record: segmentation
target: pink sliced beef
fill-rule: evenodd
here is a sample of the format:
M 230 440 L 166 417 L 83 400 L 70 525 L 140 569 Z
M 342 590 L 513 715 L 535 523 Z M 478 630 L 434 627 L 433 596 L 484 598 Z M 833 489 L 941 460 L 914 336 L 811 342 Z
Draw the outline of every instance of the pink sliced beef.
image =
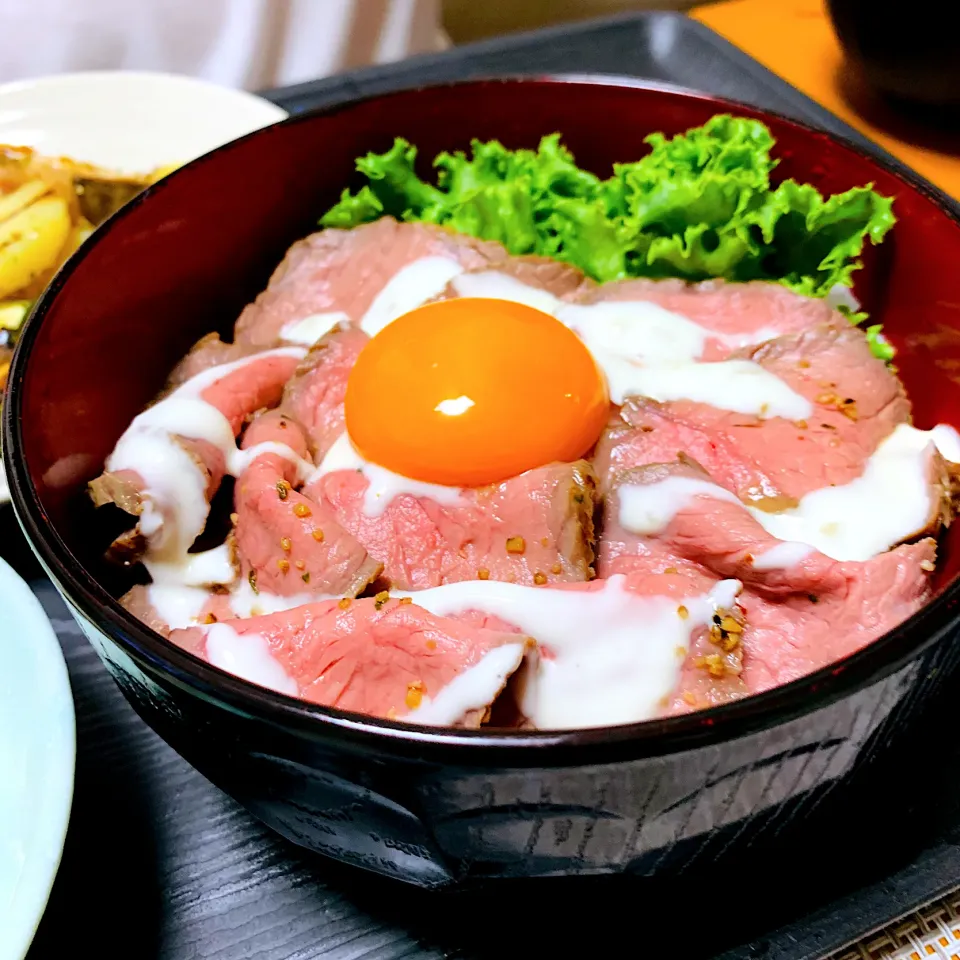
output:
M 238 479 L 235 492 L 236 521 L 234 534 L 243 577 L 256 589 L 283 596 L 310 594 L 355 596 L 380 574 L 382 567 L 351 534 L 340 525 L 328 507 L 308 500 L 296 490 L 297 469 L 289 459 L 274 453 L 263 453 L 254 460 Z M 244 449 L 269 441 L 287 444 L 300 458 L 306 454 L 306 441 L 302 430 L 296 422 L 275 411 L 255 419 L 244 436 Z
M 176 386 L 205 370 L 279 344 L 284 325 L 315 313 L 345 313 L 353 323 L 358 323 L 379 292 L 400 269 L 424 256 L 445 256 L 458 261 L 468 272 L 492 269 L 503 272 L 527 284 L 571 300 L 580 289 L 588 289 L 593 285 L 570 265 L 540 257 L 511 257 L 499 243 L 478 240 L 431 225 L 398 223 L 389 217 L 349 231 L 327 229 L 295 243 L 272 277 L 266 290 L 244 310 L 236 325 L 235 343 L 224 343 L 215 332 L 202 337 L 169 376 L 169 386 Z M 429 299 L 443 299 L 457 295 L 451 286 L 440 295 Z M 309 358 L 302 374 L 308 371 L 314 358 Z
M 717 486 L 715 497 L 706 492 L 696 495 L 673 517 L 665 529 L 650 535 L 639 535 L 623 529 L 619 521 L 620 491 L 623 487 L 656 483 L 671 477 L 686 477 L 708 483 L 713 481 L 695 462 L 683 460 L 668 464 L 653 464 L 626 471 L 617 476 L 605 500 L 603 534 L 599 547 L 598 572 L 602 577 L 625 570 L 624 559 L 633 556 L 647 556 L 661 553 L 666 557 L 701 565 L 719 577 L 738 579 L 766 596 L 783 596 L 793 594 L 848 593 L 852 582 L 862 576 L 864 564 L 860 562 L 840 562 L 812 549 L 806 557 L 786 568 L 758 569 L 754 562 L 783 542 L 769 534 L 745 508 L 724 498 L 728 492 Z M 949 502 L 944 483 L 946 467 L 937 451 L 931 448 L 929 461 L 930 475 L 930 511 L 924 528 L 910 533 L 905 539 L 911 540 L 929 533 L 935 534 L 944 520 L 949 521 Z M 920 579 L 926 579 L 923 571 L 917 570 Z
M 761 343 L 774 337 L 798 333 L 820 326 L 844 322 L 824 300 L 804 297 L 777 283 L 759 282 L 732 284 L 719 279 L 690 284 L 678 279 L 657 280 L 634 279 L 614 282 L 585 289 L 578 302 L 586 304 L 610 301 L 647 301 L 686 318 L 719 335 L 718 339 L 708 339 L 702 358 L 708 361 L 724 359 L 737 349 L 737 340 L 742 344 Z
M 265 353 L 219 379 L 202 391 L 201 397 L 226 415 L 236 436 L 248 417 L 259 410 L 276 406 L 280 401 L 284 387 L 299 365 L 297 357 Z
M 227 373 L 205 388 L 200 394 L 201 398 L 219 410 L 228 420 L 235 435 L 239 434 L 247 418 L 260 409 L 275 406 L 280 400 L 283 388 L 297 366 L 297 358 L 289 356 L 265 355 Z M 105 472 L 89 483 L 89 492 L 96 506 L 112 503 L 133 516 L 138 517 L 142 509 L 143 480 L 135 471 L 125 470 L 115 473 Z M 176 441 L 189 452 L 206 481 L 206 493 L 208 502 L 216 492 L 225 473 L 225 466 L 222 451 L 205 441 L 179 437 Z M 137 525 L 116 540 L 112 553 L 126 562 L 137 559 L 147 547 Z
M 699 462 L 719 484 L 766 509 L 782 509 L 814 489 L 847 483 L 861 474 L 867 459 L 898 424 L 910 421 L 910 406 L 896 377 L 871 353 L 862 332 L 845 322 L 779 338 L 742 354 L 776 375 L 815 406 L 809 419 L 796 422 L 777 417 L 766 420 L 688 401 L 660 403 L 644 398 L 629 398 L 613 418 L 599 444 L 595 461 L 602 485 L 617 470 L 650 463 L 671 462 L 681 453 Z
M 344 313 L 346 320 L 321 339 L 301 362 L 263 357 L 206 389 L 204 396 L 227 416 L 246 449 L 267 441 L 283 443 L 299 458 L 317 463 L 344 430 L 343 403 L 349 373 L 368 338 L 356 325 L 396 272 L 424 256 L 450 257 L 468 274 L 496 270 L 575 304 L 636 300 L 652 302 L 711 330 L 701 360 L 746 359 L 756 362 L 811 402 L 815 412 L 805 420 L 761 419 L 686 401 L 662 403 L 635 396 L 613 412 L 592 463 L 553 464 L 479 491 L 464 491 L 458 504 L 402 493 L 375 516 L 364 512 L 367 481 L 360 471 L 339 471 L 318 477 L 300 491 L 297 463 L 277 452 L 262 452 L 236 481 L 233 547 L 244 581 L 265 594 L 317 598 L 288 611 L 239 620 L 222 588 L 212 588 L 195 628 L 171 631 L 152 607 L 148 588 L 134 587 L 122 600 L 127 609 L 178 644 L 205 659 L 211 628 L 239 641 L 260 638 L 306 700 L 381 717 L 403 718 L 429 702 L 490 653 L 510 643 L 517 648 L 512 667 L 484 702 L 465 706 L 454 725 L 475 726 L 488 721 L 494 702 L 506 718 L 511 697 L 499 692 L 538 640 L 482 610 L 444 618 L 384 593 L 351 600 L 374 584 L 411 591 L 476 578 L 580 591 L 604 589 L 593 577 L 598 483 L 604 495 L 604 524 L 595 567 L 602 578 L 623 574 L 629 591 L 676 600 L 705 596 L 720 579 L 736 578 L 745 585 L 736 604 L 693 632 L 664 715 L 726 702 L 794 679 L 856 651 L 914 613 L 926 601 L 937 545 L 922 538 L 861 563 L 839 562 L 813 551 L 785 569 L 757 569 L 756 560 L 778 544 L 743 507 L 720 496 L 696 496 L 658 533 L 638 537 L 618 524 L 619 492 L 625 484 L 650 484 L 674 474 L 705 480 L 764 510 L 783 510 L 814 489 L 851 482 L 894 427 L 910 421 L 910 406 L 895 375 L 871 354 L 863 334 L 821 300 L 803 298 L 777 284 L 635 280 L 596 286 L 572 267 L 534 257 L 510 258 L 503 247 L 434 227 L 385 219 L 353 230 L 323 230 L 293 245 L 264 292 L 239 316 L 233 345 L 212 334 L 198 342 L 171 375 L 168 391 L 208 369 L 280 344 L 284 325 L 317 313 Z M 958 474 L 930 451 L 931 511 L 920 538 L 950 521 Z M 142 508 L 140 476 L 127 472 L 102 475 L 89 486 L 95 503 L 112 503 L 136 517 Z M 220 451 L 202 442 L 178 438 L 202 470 L 211 499 L 227 469 Z M 146 546 L 136 526 L 115 543 L 114 555 L 135 560 Z M 453 283 L 433 299 L 457 296 Z M 557 655 L 541 643 L 535 656 Z
M 598 568 L 601 577 L 648 567 L 690 578 L 697 569 L 706 577 L 739 579 L 746 585 L 738 600 L 744 614 L 740 640 L 743 692 L 756 693 L 787 682 L 852 653 L 889 630 L 918 609 L 929 595 L 929 572 L 934 569 L 936 542 L 927 537 L 862 562 L 839 562 L 815 551 L 786 569 L 758 570 L 753 561 L 781 542 L 769 536 L 748 512 L 734 503 L 705 493 L 694 496 L 661 533 L 643 537 L 624 530 L 618 522 L 618 492 L 622 484 L 654 483 L 672 474 L 710 481 L 708 476 L 694 463 L 652 464 L 620 474 L 607 499 Z M 715 698 L 704 699 L 704 690 L 687 691 L 673 704 L 672 712 L 716 702 Z
M 664 713 L 683 713 L 695 708 L 724 703 L 745 696 L 747 691 L 740 677 L 742 650 L 737 634 L 721 629 L 719 623 L 691 630 L 689 648 L 680 666 L 677 685 L 662 708 Z M 720 579 L 697 565 L 674 560 L 666 566 L 660 561 L 668 557 L 654 553 L 631 558 L 631 563 L 616 572 L 625 574 L 624 589 L 643 596 L 671 598 L 681 609 L 686 601 L 707 595 Z M 473 610 L 457 615 L 459 619 L 481 628 L 516 632 L 516 627 L 503 619 L 480 610 Z M 559 584 L 558 589 L 580 592 L 592 592 L 605 589 L 605 579 L 585 583 Z M 727 627 L 742 623 L 742 612 L 735 603 L 733 609 L 718 611 L 717 620 Z M 555 655 L 542 639 L 535 636 L 541 657 L 550 659 Z M 511 714 L 504 710 L 505 716 L 520 716 L 520 725 L 527 726 L 519 712 Z M 638 624 L 638 641 L 643 642 L 643 624 Z M 587 650 L 592 638 L 584 636 L 584 645 Z
M 561 299 L 575 301 L 596 287 L 593 281 L 585 278 L 581 272 L 569 264 L 541 257 L 532 256 L 509 257 L 496 264 L 494 268 L 499 272 L 504 273 L 525 284 L 548 292 Z
M 197 341 L 187 354 L 172 370 L 167 382 L 167 389 L 173 389 L 197 375 L 211 368 L 235 361 L 262 351 L 263 348 L 250 344 L 223 342 L 218 333 L 209 333 Z
M 167 384 L 168 389 L 175 388 L 200 373 L 212 368 L 241 358 L 245 354 L 239 345 L 223 342 L 217 333 L 210 333 L 201 338 L 171 372 Z
M 823 558 L 824 576 L 812 592 L 814 570 L 800 570 L 796 575 L 797 592 L 769 588 L 770 581 L 747 583 L 737 601 L 738 611 L 729 611 L 740 632 L 724 617 L 712 630 L 696 633 L 682 670 L 681 680 L 665 714 L 679 714 L 755 694 L 790 681 L 832 663 L 868 645 L 921 608 L 929 596 L 929 574 L 936 556 L 936 542 L 928 538 L 899 547 L 863 563 L 838 563 Z M 617 557 L 607 573 L 626 573 L 632 581 L 648 566 L 662 578 L 697 584 L 701 593 L 721 576 L 686 558 L 671 556 L 661 543 L 650 550 Z
M 512 278 L 527 286 L 541 290 L 568 302 L 577 302 L 589 296 L 591 291 L 601 289 L 591 279 L 587 278 L 576 268 L 569 264 L 533 255 L 509 257 L 498 243 L 485 248 L 490 256 L 486 265 L 469 267 L 463 272 L 468 275 L 492 271 Z M 454 280 L 437 299 L 447 299 L 461 296 Z M 479 288 L 473 295 L 484 296 Z
M 359 600 L 321 601 L 286 612 L 230 622 L 229 628 L 241 636 L 252 633 L 266 640 L 271 654 L 297 685 L 299 696 L 309 701 L 387 719 L 401 719 L 435 698 L 455 679 L 477 665 L 488 654 L 505 644 L 517 647 L 517 656 L 510 673 L 519 666 L 532 641 L 515 633 L 477 628 L 466 622 L 436 616 L 410 602 L 388 599 L 386 595 Z M 209 627 L 172 631 L 171 640 L 194 654 L 206 658 Z M 454 726 L 480 726 L 498 693 L 496 689 L 485 703 L 468 705 Z
M 747 625 L 744 631 L 744 680 L 750 693 L 757 693 L 791 681 L 853 653 L 897 626 L 923 606 L 930 594 L 927 570 L 932 570 L 936 555 L 936 542 L 929 538 L 904 545 L 859 565 L 859 575 L 848 579 L 845 591 L 799 594 L 773 600 L 748 588 L 741 597 Z
M 703 632 L 697 637 L 684 665 L 682 682 L 666 713 L 683 713 L 780 686 L 833 663 L 865 647 L 918 611 L 930 596 L 927 569 L 931 569 L 936 555 L 935 540 L 925 539 L 878 556 L 864 563 L 843 564 L 843 581 L 818 593 L 790 593 L 777 596 L 749 584 L 737 599 L 742 621 L 740 633 L 722 632 L 717 636 Z
M 398 589 L 418 589 L 471 579 L 490 579 L 532 585 L 588 580 L 592 575 L 595 480 L 592 468 L 585 460 L 570 464 L 555 464 L 527 472 L 503 483 L 463 493 L 464 504 L 441 504 L 429 498 L 400 493 L 378 516 L 366 515 L 363 502 L 368 480 L 357 471 L 337 471 L 321 476 L 304 491 L 309 497 L 331 509 L 338 522 L 358 539 L 383 566 L 383 576 L 389 585 Z
M 314 234 L 294 244 L 269 281 L 267 289 L 243 311 L 236 324 L 235 339 L 237 343 L 265 347 L 279 343 L 284 325 L 317 313 L 345 313 L 352 323 L 359 323 L 379 293 L 400 269 L 423 257 L 439 256 L 457 260 L 466 270 L 494 268 L 508 262 L 508 254 L 500 244 L 480 240 L 427 224 L 399 223 L 391 218 L 382 219 L 350 230 L 329 229 Z
M 331 331 L 313 346 L 284 390 L 282 405 L 283 411 L 293 417 L 306 429 L 310 449 L 318 463 L 344 430 L 344 401 L 348 378 L 360 352 L 370 338 L 359 328 L 344 326 Z

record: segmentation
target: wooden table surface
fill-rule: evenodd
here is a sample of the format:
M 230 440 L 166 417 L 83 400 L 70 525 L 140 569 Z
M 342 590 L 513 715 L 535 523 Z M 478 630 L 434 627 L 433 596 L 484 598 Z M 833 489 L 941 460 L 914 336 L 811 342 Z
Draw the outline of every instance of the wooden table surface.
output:
M 696 8 L 692 15 L 877 143 L 954 197 L 960 198 L 960 133 L 939 130 L 883 103 L 847 65 L 827 14 L 825 0 L 730 0 Z

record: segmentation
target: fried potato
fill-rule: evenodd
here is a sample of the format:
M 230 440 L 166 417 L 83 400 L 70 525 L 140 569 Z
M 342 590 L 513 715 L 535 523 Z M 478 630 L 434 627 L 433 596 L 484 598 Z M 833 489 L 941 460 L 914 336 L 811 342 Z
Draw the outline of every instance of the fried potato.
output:
M 81 245 L 99 224 L 152 182 L 176 168 L 175 163 L 141 176 L 131 176 L 62 157 L 46 157 L 26 147 L 0 145 L 0 302 L 10 298 L 30 302 L 41 294 L 58 269 Z
M 0 331 L 18 331 L 31 307 L 30 301 L 20 300 L 0 301 Z
M 67 203 L 60 196 L 43 197 L 0 223 L 0 298 L 8 297 L 26 287 L 37 277 L 55 265 L 70 235 L 72 224 Z
M 41 180 L 37 179 L 26 182 L 12 192 L 6 195 L 0 195 L 0 223 L 17 213 L 51 190 L 49 185 Z

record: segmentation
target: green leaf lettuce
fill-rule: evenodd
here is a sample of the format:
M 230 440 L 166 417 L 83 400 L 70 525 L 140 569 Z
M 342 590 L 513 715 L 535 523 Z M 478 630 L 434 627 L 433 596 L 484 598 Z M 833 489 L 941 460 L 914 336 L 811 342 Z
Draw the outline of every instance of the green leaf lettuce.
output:
M 544 137 L 536 150 L 509 150 L 497 141 L 472 141 L 470 153 L 441 153 L 434 161 L 436 184 L 425 182 L 415 171 L 416 148 L 399 137 L 385 154 L 368 154 L 356 163 L 367 182 L 355 193 L 347 192 L 321 219 L 322 226 L 348 228 L 388 215 L 401 220 L 437 224 L 483 239 L 500 241 L 512 254 L 537 254 L 572 263 L 598 282 L 634 277 L 678 277 L 692 281 L 719 277 L 731 281 L 767 280 L 780 282 L 803 295 L 825 297 L 835 286 L 850 287 L 866 241 L 877 245 L 895 222 L 891 200 L 876 193 L 870 184 L 824 198 L 814 186 L 789 180 L 771 185 L 773 136 L 761 121 L 718 114 L 702 126 L 670 138 L 655 133 L 646 138 L 651 152 L 634 163 L 617 164 L 606 181 L 578 167 L 557 133 Z M 877 355 L 889 360 L 894 349 L 872 328 L 871 345 Z

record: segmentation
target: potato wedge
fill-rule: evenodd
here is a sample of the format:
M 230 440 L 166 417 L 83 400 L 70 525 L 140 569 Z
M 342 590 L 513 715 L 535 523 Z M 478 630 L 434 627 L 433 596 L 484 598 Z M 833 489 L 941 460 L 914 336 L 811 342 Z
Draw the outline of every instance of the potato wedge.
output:
M 50 190 L 49 185 L 39 179 L 26 182 L 12 192 L 4 196 L 0 196 L 0 223 L 31 204 Z
M 31 305 L 30 301 L 22 300 L 0 301 L 0 330 L 16 332 L 20 329 Z
M 44 197 L 0 224 L 0 298 L 7 297 L 27 286 L 33 279 L 55 264 L 70 234 L 71 220 L 67 204 L 61 197 Z
M 65 261 L 68 257 L 72 255 L 93 232 L 95 228 L 85 218 L 81 217 L 73 227 L 67 242 L 61 254 L 61 261 Z
M 147 179 L 147 184 L 152 184 L 157 182 L 161 179 L 180 168 L 181 164 L 173 163 L 157 168 L 151 173 Z

